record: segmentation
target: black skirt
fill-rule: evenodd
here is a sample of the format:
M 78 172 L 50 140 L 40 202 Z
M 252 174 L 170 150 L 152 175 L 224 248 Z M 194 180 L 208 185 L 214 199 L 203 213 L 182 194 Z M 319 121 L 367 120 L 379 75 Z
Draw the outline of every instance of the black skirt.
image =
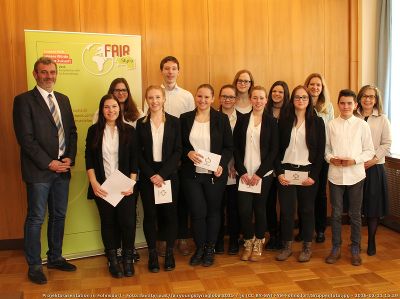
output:
M 388 193 L 386 173 L 385 174 L 384 164 L 377 164 L 366 170 L 366 178 L 364 184 L 363 205 L 362 210 L 364 216 L 369 217 L 382 217 L 388 214 L 389 203 L 388 198 Z

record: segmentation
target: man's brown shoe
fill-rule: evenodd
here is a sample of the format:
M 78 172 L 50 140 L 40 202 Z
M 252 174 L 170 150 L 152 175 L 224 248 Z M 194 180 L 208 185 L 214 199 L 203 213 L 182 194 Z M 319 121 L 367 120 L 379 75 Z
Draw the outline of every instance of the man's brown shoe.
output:
M 360 255 L 359 245 L 355 246 L 352 246 L 351 249 L 351 264 L 354 266 L 359 266 L 363 263 L 362 262 Z
M 325 262 L 329 264 L 333 264 L 337 262 L 338 258 L 339 260 L 341 256 L 341 251 L 340 247 L 333 247 L 328 257 L 326 257 Z

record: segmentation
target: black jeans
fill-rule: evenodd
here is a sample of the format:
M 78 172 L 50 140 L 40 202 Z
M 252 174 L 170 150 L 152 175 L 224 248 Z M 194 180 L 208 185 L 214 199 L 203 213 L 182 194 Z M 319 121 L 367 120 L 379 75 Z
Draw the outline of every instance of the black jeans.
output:
M 266 220 L 266 202 L 270 189 L 272 181 L 272 175 L 262 178 L 261 192 L 260 194 L 238 191 L 238 205 L 241 225 L 244 239 L 250 239 L 254 237 L 254 235 L 259 239 L 263 239 L 265 234 Z M 253 226 L 253 213 L 254 215 L 254 219 L 255 221 Z
M 95 201 L 99 212 L 101 223 L 101 232 L 103 243 L 105 247 L 105 250 L 116 249 L 120 248 L 122 239 L 122 249 L 130 249 L 134 248 L 135 235 L 136 231 L 136 196 L 129 196 L 122 199 L 116 207 L 114 207 L 103 199 L 95 197 Z
M 154 192 L 154 184 L 147 178 L 142 177 L 140 184 L 140 191 L 144 212 L 143 227 L 146 240 L 149 249 L 156 249 L 157 229 L 162 225 L 163 236 L 164 236 L 167 243 L 167 247 L 172 248 L 174 244 L 177 234 L 177 222 L 178 224 L 176 204 L 179 190 L 179 182 L 177 173 L 170 178 L 171 182 L 172 196 L 172 203 L 159 204 L 155 205 Z
M 206 244 L 214 244 L 216 243 L 220 225 L 220 211 L 223 194 L 227 180 L 227 176 L 216 178 L 210 174 L 200 174 L 196 173 L 193 177 L 182 177 L 181 181 L 190 212 L 193 235 L 194 240 L 198 249 Z

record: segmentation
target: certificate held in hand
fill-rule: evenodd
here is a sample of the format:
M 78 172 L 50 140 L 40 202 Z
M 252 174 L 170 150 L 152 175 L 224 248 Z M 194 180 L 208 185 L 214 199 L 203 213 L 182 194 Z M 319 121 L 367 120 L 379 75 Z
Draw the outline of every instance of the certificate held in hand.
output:
M 285 179 L 289 180 L 290 183 L 288 184 L 293 185 L 302 185 L 302 182 L 306 180 L 308 177 L 308 172 L 302 171 L 297 171 L 285 170 L 284 177 L 285 175 Z
M 199 167 L 212 171 L 216 171 L 219 165 L 221 159 L 221 155 L 216 154 L 214 153 L 199 149 L 197 152 L 198 153 L 203 156 L 202 162 L 198 164 L 195 164 L 195 166 Z
M 121 200 L 125 196 L 120 192 L 124 192 L 132 188 L 133 188 L 136 183 L 137 182 L 126 176 L 121 172 L 117 169 L 111 174 L 101 186 L 101 188 L 105 190 L 108 194 L 104 199 L 105 200 L 115 207 Z
M 161 187 L 158 187 L 154 185 L 154 192 L 155 204 L 159 204 L 170 203 L 172 202 L 172 197 L 171 180 L 165 180 Z
M 261 178 L 257 184 L 258 185 L 251 186 L 244 183 L 243 183 L 241 179 L 239 179 L 238 191 L 254 193 L 259 194 L 261 194 L 261 189 L 262 181 Z

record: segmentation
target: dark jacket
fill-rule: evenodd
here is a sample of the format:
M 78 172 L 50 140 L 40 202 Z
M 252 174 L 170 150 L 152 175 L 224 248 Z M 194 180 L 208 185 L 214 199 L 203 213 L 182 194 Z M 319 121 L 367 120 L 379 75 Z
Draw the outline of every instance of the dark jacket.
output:
M 46 183 L 52 181 L 57 174 L 49 169 L 48 166 L 52 160 L 58 160 L 59 146 L 58 131 L 52 115 L 45 101 L 36 87 L 31 90 L 15 97 L 13 108 L 13 114 L 14 128 L 17 140 L 21 148 L 20 152 L 22 173 L 23 180 L 28 183 Z M 66 147 L 63 157 L 70 158 L 74 164 L 77 148 L 77 132 L 72 111 L 68 97 L 60 93 L 53 91 L 60 109 L 61 117 L 65 135 L 65 143 Z M 70 176 L 70 171 L 62 175 Z
M 273 166 L 278 150 L 279 143 L 278 134 L 278 127 L 275 119 L 269 115 L 265 110 L 262 116 L 260 138 L 260 146 L 261 164 L 255 174 L 262 178 L 268 171 L 273 170 Z M 249 113 L 245 114 L 240 118 L 236 124 L 234 132 L 234 138 L 235 148 L 234 152 L 235 162 L 235 168 L 239 175 L 239 177 L 248 172 L 244 165 L 245 152 L 246 146 L 246 136 L 251 114 L 252 112 Z
M 153 156 L 153 143 L 150 120 L 143 123 L 144 118 L 138 119 L 136 128 L 138 137 L 139 161 L 139 167 L 141 172 L 145 177 L 149 178 L 158 173 L 166 181 L 172 174 L 177 173 L 179 162 L 182 154 L 181 133 L 180 123 L 179 119 L 166 113 L 165 114 L 164 132 L 162 146 L 162 167 L 158 172 L 154 171 L 152 164 L 154 163 Z
M 221 155 L 220 165 L 223 169 L 223 173 L 220 177 L 227 175 L 227 165 L 232 156 L 233 148 L 233 144 L 232 133 L 228 117 L 224 114 L 211 108 L 210 111 L 210 152 Z M 195 171 L 195 167 L 192 161 L 187 156 L 189 152 L 194 150 L 194 149 L 189 140 L 189 136 L 196 116 L 196 108 L 195 110 L 185 113 L 180 116 L 182 136 L 182 145 L 183 149 L 182 156 L 182 175 L 194 175 Z
M 313 115 L 312 122 L 306 125 L 306 143 L 308 144 L 309 158 L 309 162 L 312 163 L 310 172 L 309 176 L 315 181 L 317 181 L 324 158 L 326 136 L 325 135 L 325 128 L 324 123 L 322 119 L 316 115 Z M 278 125 L 279 129 L 279 137 L 280 141 L 279 152 L 277 158 L 275 162 L 275 167 L 277 175 L 283 174 L 284 170 L 281 163 L 285 154 L 286 149 L 289 146 L 291 134 L 294 122 L 294 117 L 289 117 L 287 118 L 281 118 Z
M 127 136 L 125 144 L 120 132 L 119 135 L 118 162 L 118 170 L 122 172 L 125 175 L 129 177 L 131 173 L 138 173 L 137 140 L 136 132 L 134 128 L 128 125 L 125 125 L 125 133 Z M 102 152 L 102 138 L 100 139 L 100 143 L 97 148 L 93 148 L 93 140 L 95 139 L 96 125 L 95 124 L 89 127 L 86 139 L 85 158 L 86 166 L 86 170 L 90 169 L 94 169 L 97 181 L 101 184 L 106 180 L 105 175 Z M 93 199 L 96 197 L 89 182 L 89 185 L 87 199 Z

